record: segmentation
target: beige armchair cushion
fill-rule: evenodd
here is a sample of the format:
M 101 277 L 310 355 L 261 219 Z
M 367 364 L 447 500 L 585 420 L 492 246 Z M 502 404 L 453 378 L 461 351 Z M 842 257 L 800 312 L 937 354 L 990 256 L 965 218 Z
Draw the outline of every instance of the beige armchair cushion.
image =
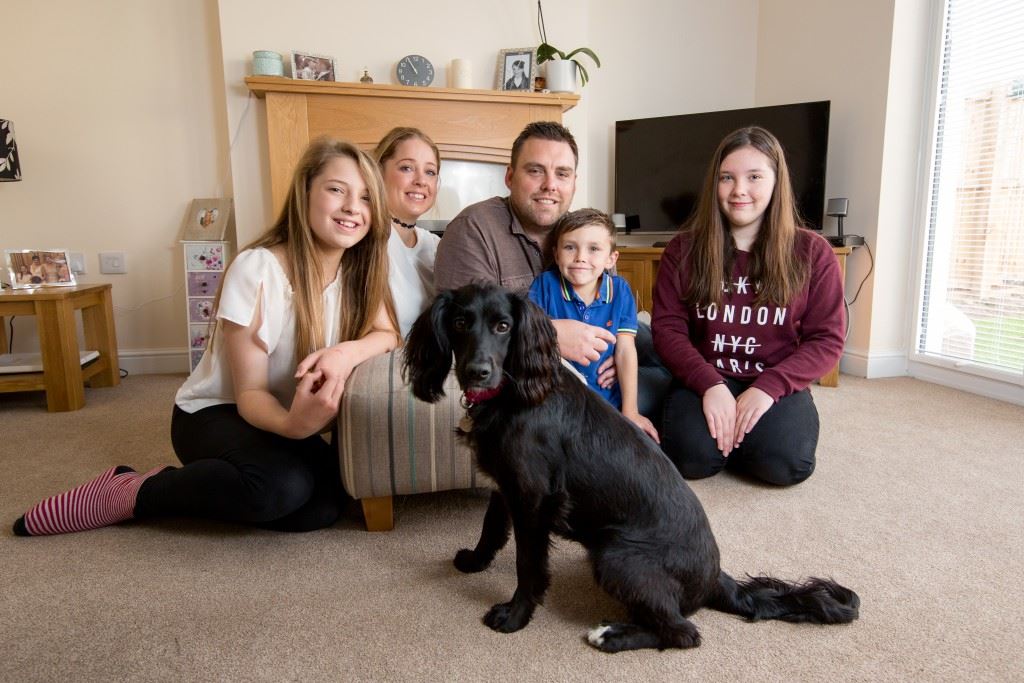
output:
M 425 403 L 413 397 L 401 375 L 402 351 L 397 350 L 369 360 L 357 367 L 348 380 L 339 413 L 338 445 L 342 480 L 348 492 L 357 499 L 489 486 L 489 479 L 477 472 L 471 452 L 456 436 L 455 429 L 465 413 L 459 402 L 461 392 L 452 374 L 445 383 L 445 397 L 436 404 Z

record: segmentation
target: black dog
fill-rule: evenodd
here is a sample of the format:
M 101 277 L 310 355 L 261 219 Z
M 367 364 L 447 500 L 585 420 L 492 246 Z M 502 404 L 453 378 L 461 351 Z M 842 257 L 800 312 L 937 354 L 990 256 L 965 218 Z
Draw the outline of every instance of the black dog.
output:
M 597 583 L 627 607 L 632 623 L 605 623 L 588 634 L 590 644 L 609 652 L 641 648 L 686 648 L 700 645 L 699 631 L 686 617 L 704 606 L 753 619 L 779 619 L 793 622 L 846 623 L 858 618 L 859 596 L 830 580 L 812 578 L 800 584 L 756 576 L 740 583 L 720 569 L 719 551 L 701 504 L 671 462 L 654 443 L 560 364 L 554 329 L 543 312 L 532 303 L 495 286 L 469 286 L 441 293 L 414 325 L 407 343 L 406 370 L 416 397 L 433 403 L 443 395 L 442 385 L 451 368 L 453 350 L 457 378 L 464 391 L 471 422 L 464 433 L 475 450 L 478 466 L 496 482 L 501 493 L 493 493 L 477 547 L 458 551 L 454 565 L 463 572 L 483 571 L 508 540 L 510 523 L 514 529 L 518 586 L 510 602 L 492 606 L 483 621 L 494 630 L 510 633 L 526 626 L 550 583 L 548 556 L 551 532 L 579 542 L 587 548 Z

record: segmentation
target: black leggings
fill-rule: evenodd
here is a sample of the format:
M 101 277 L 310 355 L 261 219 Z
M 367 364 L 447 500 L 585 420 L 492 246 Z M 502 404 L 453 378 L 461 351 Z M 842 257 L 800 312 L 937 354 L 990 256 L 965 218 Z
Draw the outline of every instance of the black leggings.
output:
M 672 375 L 666 368 L 654 349 L 653 339 L 650 326 L 640 321 L 635 341 L 638 358 L 638 411 L 643 415 L 654 422 L 656 426 L 661 417 L 663 402 L 672 383 Z
M 728 457 L 723 457 L 710 433 L 703 412 L 702 397 L 674 382 L 665 401 L 660 434 L 662 448 L 686 479 L 699 479 L 714 475 L 726 468 L 775 485 L 792 485 L 807 479 L 815 469 L 815 454 L 819 432 L 819 417 L 809 390 L 805 389 L 780 399 L 760 419 L 738 448 L 731 451 Z M 750 384 L 727 378 L 726 384 L 735 397 Z
M 253 427 L 240 416 L 236 404 L 223 404 L 206 408 L 190 414 L 174 406 L 171 433 L 173 449 L 184 467 L 168 469 L 148 479 L 139 490 L 135 511 L 136 518 L 182 516 L 234 521 L 284 531 L 307 531 L 329 526 L 337 520 L 349 500 L 340 483 L 339 462 L 335 450 L 318 435 L 299 440 L 290 439 Z

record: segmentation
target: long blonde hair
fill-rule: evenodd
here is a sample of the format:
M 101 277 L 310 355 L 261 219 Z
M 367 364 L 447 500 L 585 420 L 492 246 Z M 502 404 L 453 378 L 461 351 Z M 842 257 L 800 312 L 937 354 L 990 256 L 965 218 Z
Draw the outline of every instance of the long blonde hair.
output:
M 281 212 L 273 225 L 244 249 L 283 245 L 293 293 L 292 301 L 295 314 L 296 361 L 325 346 L 322 292 L 336 274 L 322 272 L 317 246 L 308 218 L 309 195 L 312 182 L 334 158 L 345 157 L 355 162 L 366 185 L 370 200 L 371 225 L 366 236 L 344 252 L 341 261 L 341 311 L 339 337 L 341 341 L 358 339 L 371 331 L 379 309 L 383 304 L 397 337 L 398 326 L 388 281 L 388 262 L 387 245 L 390 229 L 383 184 L 377 165 L 370 156 L 349 142 L 323 137 L 311 141 L 298 163 Z
M 731 281 L 736 248 L 728 221 L 719 207 L 717 188 L 723 160 L 738 148 L 751 147 L 768 157 L 775 174 L 775 185 L 759 230 L 751 249 L 750 280 L 760 285 L 756 297 L 757 303 L 773 303 L 779 306 L 786 306 L 801 288 L 808 277 L 809 265 L 796 256 L 798 232 L 802 223 L 795 202 L 789 171 L 781 145 L 775 136 L 764 128 L 754 126 L 739 129 L 724 137 L 714 154 L 706 176 L 696 210 L 681 230 L 690 233 L 690 251 L 682 257 L 689 260 L 690 281 L 680 283 L 684 301 L 697 305 L 722 304 L 722 283 Z
M 434 154 L 438 172 L 440 170 L 441 160 L 439 150 L 435 142 L 419 128 L 402 126 L 393 128 L 381 138 L 373 153 L 374 157 L 382 169 L 385 162 L 394 156 L 397 146 L 402 142 L 409 139 L 419 139 L 429 146 Z

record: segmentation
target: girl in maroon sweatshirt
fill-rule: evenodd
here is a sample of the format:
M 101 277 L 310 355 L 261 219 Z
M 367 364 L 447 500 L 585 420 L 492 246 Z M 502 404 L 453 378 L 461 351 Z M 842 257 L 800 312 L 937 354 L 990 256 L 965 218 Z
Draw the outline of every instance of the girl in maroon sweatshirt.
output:
M 785 157 L 778 140 L 766 129 L 751 127 L 734 131 L 721 142 L 713 157 L 695 213 L 664 251 L 655 287 L 652 328 L 656 350 L 676 380 L 664 404 L 661 446 L 687 479 L 710 476 L 727 467 L 774 484 L 789 485 L 805 480 L 813 471 L 820 422 L 807 385 L 833 368 L 843 351 L 845 319 L 843 288 L 837 260 L 825 238 L 800 227 Z

